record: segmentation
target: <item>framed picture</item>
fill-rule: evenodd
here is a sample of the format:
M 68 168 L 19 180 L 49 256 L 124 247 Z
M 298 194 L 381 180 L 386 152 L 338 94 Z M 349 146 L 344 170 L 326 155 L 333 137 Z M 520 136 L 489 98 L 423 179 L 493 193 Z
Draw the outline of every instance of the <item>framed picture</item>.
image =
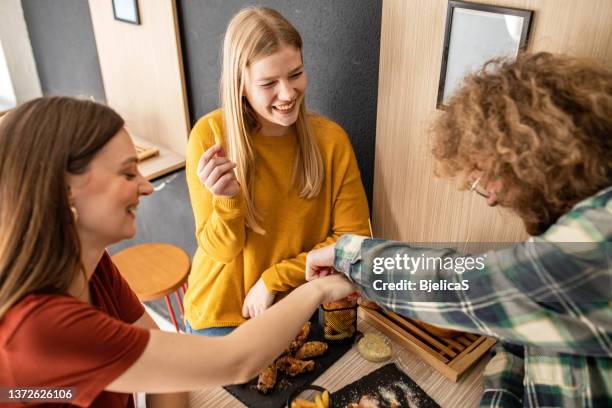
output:
M 495 57 L 506 57 L 515 58 L 520 50 L 525 50 L 528 40 L 530 27 L 533 16 L 533 11 L 480 4 L 453 0 L 449 0 L 447 14 L 443 53 L 437 99 L 437 109 L 444 109 L 445 104 L 459 86 L 466 75 L 482 67 L 483 63 Z
M 138 4 L 138 0 L 112 0 L 114 18 L 121 21 L 137 25 L 140 25 L 140 21 Z

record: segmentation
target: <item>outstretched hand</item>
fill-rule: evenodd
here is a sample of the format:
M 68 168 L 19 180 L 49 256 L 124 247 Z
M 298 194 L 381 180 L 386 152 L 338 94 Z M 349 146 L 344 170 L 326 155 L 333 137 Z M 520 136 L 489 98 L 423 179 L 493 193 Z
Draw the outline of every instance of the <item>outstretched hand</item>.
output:
M 335 274 L 306 283 L 306 285 L 313 285 L 318 288 L 322 295 L 321 303 L 328 303 L 338 301 L 342 299 L 356 300 L 359 296 L 354 285 L 343 275 L 339 274 Z

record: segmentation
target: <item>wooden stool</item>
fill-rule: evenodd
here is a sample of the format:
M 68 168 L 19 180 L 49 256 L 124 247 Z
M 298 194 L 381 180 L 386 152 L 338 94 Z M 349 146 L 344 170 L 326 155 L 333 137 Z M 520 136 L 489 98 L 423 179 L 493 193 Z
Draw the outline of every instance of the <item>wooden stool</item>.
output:
M 175 294 L 182 316 L 184 313 L 183 304 L 178 292 L 179 289 L 185 294 L 190 266 L 190 261 L 186 252 L 177 246 L 163 243 L 148 243 L 134 246 L 123 250 L 114 255 L 112 259 L 121 274 L 141 301 L 147 301 L 156 300 L 165 297 L 167 308 L 173 323 L 178 333 L 179 327 L 169 297 L 171 293 Z

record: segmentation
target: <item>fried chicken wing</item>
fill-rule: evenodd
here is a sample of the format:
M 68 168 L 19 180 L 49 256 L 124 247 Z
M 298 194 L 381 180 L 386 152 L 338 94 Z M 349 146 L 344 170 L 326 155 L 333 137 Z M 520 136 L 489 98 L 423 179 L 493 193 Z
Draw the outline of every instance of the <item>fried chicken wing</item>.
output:
M 296 337 L 291 343 L 289 349 L 290 353 L 296 352 L 306 341 L 310 333 L 311 329 L 311 322 L 309 321 L 305 323 Z
M 259 373 L 257 388 L 261 393 L 265 394 L 269 392 L 275 386 L 277 378 L 277 366 L 276 362 L 265 368 L 260 374 Z
M 322 342 L 318 341 L 311 341 L 303 344 L 295 354 L 295 358 L 302 360 L 307 359 L 318 356 L 322 354 L 326 351 L 328 347 L 327 343 Z
M 290 356 L 283 356 L 277 360 L 277 365 L 278 369 L 286 373 L 291 376 L 295 376 L 302 373 L 306 372 L 310 372 L 314 370 L 315 363 L 311 360 L 304 361 Z

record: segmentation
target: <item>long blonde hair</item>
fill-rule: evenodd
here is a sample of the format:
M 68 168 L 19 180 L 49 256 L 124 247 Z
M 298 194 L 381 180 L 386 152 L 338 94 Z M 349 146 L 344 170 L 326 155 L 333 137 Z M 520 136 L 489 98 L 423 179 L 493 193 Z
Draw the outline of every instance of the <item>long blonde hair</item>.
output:
M 69 287 L 79 273 L 84 273 L 81 257 L 81 246 L 70 209 L 66 173 L 79 174 L 85 172 L 94 156 L 124 125 L 123 119 L 110 108 L 93 102 L 65 97 L 46 97 L 28 102 L 3 116 L 0 122 L 0 319 L 13 305 L 29 294 L 66 294 Z
M 236 175 L 242 189 L 246 204 L 246 223 L 254 232 L 265 233 L 259 224 L 259 219 L 253 198 L 255 158 L 254 147 L 249 135 L 258 128 L 257 117 L 243 93 L 244 87 L 244 74 L 247 67 L 259 59 L 274 54 L 285 44 L 302 51 L 302 40 L 300 34 L 283 16 L 273 9 L 262 7 L 247 7 L 236 14 L 229 23 L 225 36 L 223 48 L 223 63 L 221 79 L 221 102 L 224 113 L 227 145 L 229 158 L 237 164 Z M 315 197 L 320 192 L 324 177 L 322 158 L 312 129 L 307 119 L 307 112 L 303 101 L 299 110 L 298 118 L 295 125 L 298 143 L 298 148 L 296 153 L 293 180 L 299 182 L 301 198 L 308 199 Z

